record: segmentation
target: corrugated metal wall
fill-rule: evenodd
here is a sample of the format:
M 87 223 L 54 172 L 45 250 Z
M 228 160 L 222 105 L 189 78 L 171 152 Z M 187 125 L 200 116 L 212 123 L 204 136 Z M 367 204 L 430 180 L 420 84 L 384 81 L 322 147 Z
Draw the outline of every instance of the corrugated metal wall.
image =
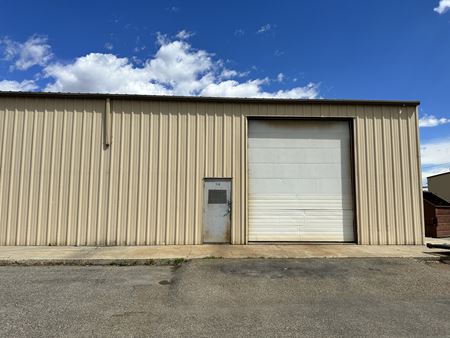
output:
M 423 208 L 422 197 L 417 113 L 414 107 L 377 107 L 363 107 L 357 110 L 355 124 L 355 138 L 356 152 L 355 156 L 357 204 L 358 243 L 365 244 L 423 244 L 424 229 L 423 220 Z
M 112 145 L 104 147 L 105 117 L 105 100 L 94 98 L 49 98 L 1 97 L 0 102 L 0 245 L 118 245 L 201 244 L 203 177 L 232 177 L 232 244 L 246 244 L 247 150 L 247 116 L 354 117 L 357 235 L 359 244 L 422 244 L 423 233 L 416 107 L 296 104 L 223 103 L 113 99 L 110 128 Z

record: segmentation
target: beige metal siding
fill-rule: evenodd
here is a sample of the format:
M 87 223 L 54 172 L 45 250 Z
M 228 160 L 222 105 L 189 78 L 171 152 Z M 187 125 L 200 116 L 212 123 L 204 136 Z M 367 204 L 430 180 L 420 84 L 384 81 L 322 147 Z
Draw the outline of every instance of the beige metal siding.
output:
M 359 244 L 422 244 L 424 232 L 421 199 L 419 156 L 417 138 L 417 117 L 415 107 L 376 107 L 357 108 L 363 110 L 362 114 L 358 111 L 355 123 L 356 171 L 356 177 L 358 240 Z
M 202 187 L 203 177 L 233 177 L 233 203 L 234 201 L 232 243 L 245 243 L 245 232 L 240 224 L 245 224 L 245 156 L 246 120 L 241 117 L 240 106 L 236 105 L 224 113 L 224 104 L 210 105 L 141 101 L 112 101 L 112 147 L 103 147 L 102 122 L 105 105 L 104 100 L 40 99 L 2 99 L 0 115 L 2 145 L 0 185 L 0 245 L 138 245 L 161 244 L 201 244 Z
M 360 105 L 290 103 L 282 104 L 141 100 L 111 99 L 111 147 L 104 147 L 104 122 L 105 100 L 98 98 L 48 98 L 0 97 L 0 245 L 118 245 L 197 244 L 202 243 L 202 185 L 204 177 L 232 177 L 232 244 L 247 243 L 247 116 L 341 117 L 354 119 L 356 212 L 358 244 L 421 244 L 423 239 L 416 107 Z

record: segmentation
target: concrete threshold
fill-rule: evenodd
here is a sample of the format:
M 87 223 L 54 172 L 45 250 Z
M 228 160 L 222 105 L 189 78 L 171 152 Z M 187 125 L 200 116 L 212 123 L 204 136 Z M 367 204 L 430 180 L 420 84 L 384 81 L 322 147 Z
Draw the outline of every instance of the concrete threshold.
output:
M 362 245 L 320 244 L 316 245 L 312 244 L 284 245 L 276 244 L 266 244 L 262 245 L 176 245 L 152 246 L 102 247 L 55 247 L 33 246 L 29 247 L 6 246 L 0 247 L 0 265 L 131 265 L 154 264 L 178 264 L 186 260 L 210 258 L 240 259 L 247 258 L 293 258 L 297 259 L 314 258 L 414 258 L 428 260 L 445 260 L 449 258 L 449 253 L 444 250 L 434 249 L 429 249 L 424 246 L 410 246 L 382 245 L 378 246 Z

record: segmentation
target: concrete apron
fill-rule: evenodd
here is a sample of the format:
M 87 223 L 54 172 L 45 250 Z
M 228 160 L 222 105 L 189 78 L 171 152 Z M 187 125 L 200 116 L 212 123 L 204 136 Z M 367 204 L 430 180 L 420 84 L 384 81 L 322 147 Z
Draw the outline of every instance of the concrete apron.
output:
M 53 265 L 57 264 L 78 265 L 99 265 L 122 264 L 126 265 L 141 264 L 176 264 L 184 260 L 207 258 L 227 258 L 231 259 L 244 258 L 294 258 L 298 259 L 311 258 L 414 258 L 430 260 L 444 260 L 448 258 L 449 250 L 429 249 L 424 246 L 405 245 L 401 246 L 390 245 L 374 246 L 365 245 L 317 244 L 259 244 L 257 245 L 177 245 L 155 246 L 105 247 L 46 247 L 42 246 L 26 247 L 20 247 L 6 246 L 0 247 L 0 265 Z

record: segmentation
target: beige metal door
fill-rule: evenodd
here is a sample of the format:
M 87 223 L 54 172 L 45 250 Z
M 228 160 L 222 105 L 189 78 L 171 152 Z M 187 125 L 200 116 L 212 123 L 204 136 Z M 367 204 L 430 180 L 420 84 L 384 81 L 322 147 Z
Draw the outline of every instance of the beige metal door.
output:
M 205 179 L 204 184 L 204 197 L 203 230 L 203 243 L 230 243 L 231 209 L 231 179 Z

